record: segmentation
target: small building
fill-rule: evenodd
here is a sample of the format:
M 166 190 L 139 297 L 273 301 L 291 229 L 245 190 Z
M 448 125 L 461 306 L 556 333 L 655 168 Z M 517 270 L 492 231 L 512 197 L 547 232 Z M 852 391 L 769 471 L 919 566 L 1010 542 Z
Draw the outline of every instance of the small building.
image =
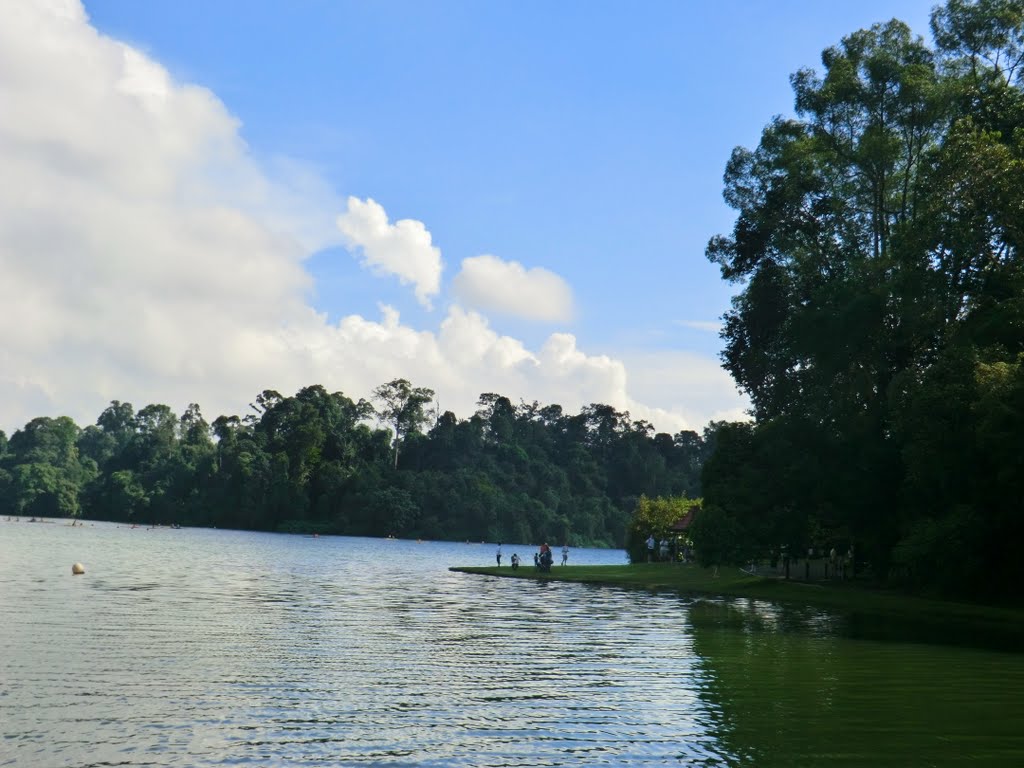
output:
M 674 534 L 678 535 L 685 536 L 694 519 L 696 513 L 700 511 L 700 505 L 695 505 L 689 509 L 685 515 L 677 520 L 671 525 L 669 530 Z

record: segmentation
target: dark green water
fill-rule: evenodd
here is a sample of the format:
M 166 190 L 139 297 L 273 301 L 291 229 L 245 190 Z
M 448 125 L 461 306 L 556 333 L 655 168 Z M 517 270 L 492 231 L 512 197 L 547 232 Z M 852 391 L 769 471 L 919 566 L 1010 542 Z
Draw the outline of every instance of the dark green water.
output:
M 784 608 L 756 602 L 734 601 L 727 603 L 700 603 L 690 607 L 689 620 L 696 652 L 706 673 L 700 696 L 715 713 L 718 724 L 715 733 L 736 764 L 759 766 L 876 765 L 1024 765 L 1024 660 L 1020 655 L 946 645 L 851 639 L 837 634 L 848 622 L 805 609 Z
M 450 565 L 491 565 L 492 546 L 270 535 L 224 531 L 158 530 L 0 522 L 0 766 L 429 766 L 901 766 L 1024 766 L 1024 654 L 942 644 L 854 639 L 850 634 L 878 636 L 842 616 L 757 602 L 696 600 L 639 591 L 489 578 L 447 572 Z M 622 563 L 620 552 L 573 551 L 571 563 Z M 530 560 L 531 548 L 506 544 L 504 550 Z M 86 563 L 85 576 L 69 574 L 75 561 Z

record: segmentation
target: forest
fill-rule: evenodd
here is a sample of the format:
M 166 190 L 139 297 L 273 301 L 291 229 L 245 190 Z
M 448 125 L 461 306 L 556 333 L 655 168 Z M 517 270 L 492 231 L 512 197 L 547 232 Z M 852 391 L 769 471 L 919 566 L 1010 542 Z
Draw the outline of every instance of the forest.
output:
M 1019 598 L 1019 551 L 1024 535 L 1024 273 L 1020 250 L 1024 221 L 1024 4 L 1018 0 L 952 0 L 932 11 L 930 45 L 897 19 L 853 33 L 822 53 L 820 71 L 805 68 L 792 76 L 796 116 L 772 119 L 755 149 L 736 148 L 725 171 L 725 199 L 738 213 L 732 233 L 711 238 L 706 254 L 738 289 L 723 327 L 723 363 L 752 401 L 754 422 L 725 426 L 704 471 L 705 531 L 727 560 L 803 547 L 853 546 L 868 572 L 934 592 Z
M 574 546 L 621 546 L 638 496 L 699 495 L 700 472 L 720 424 L 710 424 L 703 432 L 655 433 L 651 425 L 605 405 L 593 404 L 570 416 L 559 405 L 518 404 L 494 393 L 481 394 L 476 412 L 467 419 L 431 411 L 434 392 L 400 378 L 376 388 L 370 401 L 309 385 L 289 398 L 269 389 L 257 395 L 246 417 L 221 416 L 208 423 L 195 403 L 178 416 L 165 404 L 150 404 L 136 411 L 130 403 L 113 401 L 92 425 L 81 428 L 69 417 L 38 417 L 7 437 L 0 431 L 0 516 L 74 517 L 149 525 L 209 526 L 259 530 L 453 540 L 569 543 Z

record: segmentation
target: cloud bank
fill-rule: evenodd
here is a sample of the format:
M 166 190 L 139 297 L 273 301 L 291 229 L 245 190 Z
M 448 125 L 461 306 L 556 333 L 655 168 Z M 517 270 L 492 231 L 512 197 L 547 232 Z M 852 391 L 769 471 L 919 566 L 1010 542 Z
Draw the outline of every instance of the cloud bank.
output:
M 375 320 L 351 314 L 332 324 L 311 306 L 312 280 L 303 263 L 312 252 L 343 240 L 371 268 L 407 283 L 424 306 L 440 296 L 441 254 L 423 223 L 405 219 L 391 224 L 383 207 L 371 199 L 340 198 L 318 178 L 296 166 L 268 168 L 255 160 L 240 135 L 239 122 L 209 89 L 176 82 L 158 61 L 92 28 L 78 0 L 7 4 L 0 32 L 0 163 L 5 177 L 0 189 L 0 301 L 4 314 L 0 345 L 0 427 L 9 433 L 34 416 L 68 414 L 81 425 L 92 423 L 110 400 L 167 404 L 179 412 L 191 401 L 200 403 L 208 417 L 243 412 L 251 397 L 266 387 L 289 393 L 314 382 L 356 397 L 367 396 L 374 386 L 400 376 L 437 390 L 441 407 L 468 417 L 480 392 L 491 391 L 576 409 L 591 402 L 605 402 L 668 430 L 701 426 L 706 413 L 637 402 L 623 361 L 582 351 L 570 333 L 553 334 L 536 350 L 496 331 L 482 312 L 451 302 L 434 328 L 414 328 L 403 322 L 397 308 L 383 305 Z M 488 256 L 465 261 L 458 285 L 466 305 L 562 321 L 571 310 L 571 293 L 558 276 Z M 650 390 L 647 403 L 676 402 Z M 725 404 L 738 400 L 731 388 L 721 394 Z M 685 390 L 685 371 L 671 381 Z M 715 360 L 696 364 L 717 370 Z

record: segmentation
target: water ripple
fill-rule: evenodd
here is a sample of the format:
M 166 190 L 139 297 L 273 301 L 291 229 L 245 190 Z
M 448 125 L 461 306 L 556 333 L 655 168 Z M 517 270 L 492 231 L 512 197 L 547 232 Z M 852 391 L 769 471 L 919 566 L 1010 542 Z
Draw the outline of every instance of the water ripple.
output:
M 267 535 L 225 531 L 133 529 L 100 524 L 79 528 L 6 524 L 0 531 L 0 766 L 290 766 L 294 765 L 465 766 L 781 765 L 772 752 L 777 726 L 749 734 L 750 723 L 805 713 L 805 708 L 785 690 L 814 695 L 820 717 L 836 711 L 850 724 L 859 687 L 883 683 L 833 650 L 832 617 L 815 612 L 795 617 L 767 603 L 689 600 L 641 592 L 466 576 L 447 572 L 448 565 L 490 563 L 489 546 Z M 914 696 L 935 697 L 926 662 L 906 682 Z M 572 562 L 621 562 L 621 553 L 579 551 Z M 971 668 L 981 690 L 998 697 L 998 683 L 979 674 L 984 658 Z M 861 660 L 869 667 L 890 650 L 881 645 Z M 70 562 L 86 562 L 86 576 L 70 577 Z M 1019 747 L 1008 729 L 996 746 Z M 780 642 L 794 621 L 802 625 L 802 633 Z M 1019 665 L 1000 678 L 1024 682 Z M 797 675 L 811 664 L 813 683 Z M 880 724 L 867 715 L 862 727 L 878 729 Z

